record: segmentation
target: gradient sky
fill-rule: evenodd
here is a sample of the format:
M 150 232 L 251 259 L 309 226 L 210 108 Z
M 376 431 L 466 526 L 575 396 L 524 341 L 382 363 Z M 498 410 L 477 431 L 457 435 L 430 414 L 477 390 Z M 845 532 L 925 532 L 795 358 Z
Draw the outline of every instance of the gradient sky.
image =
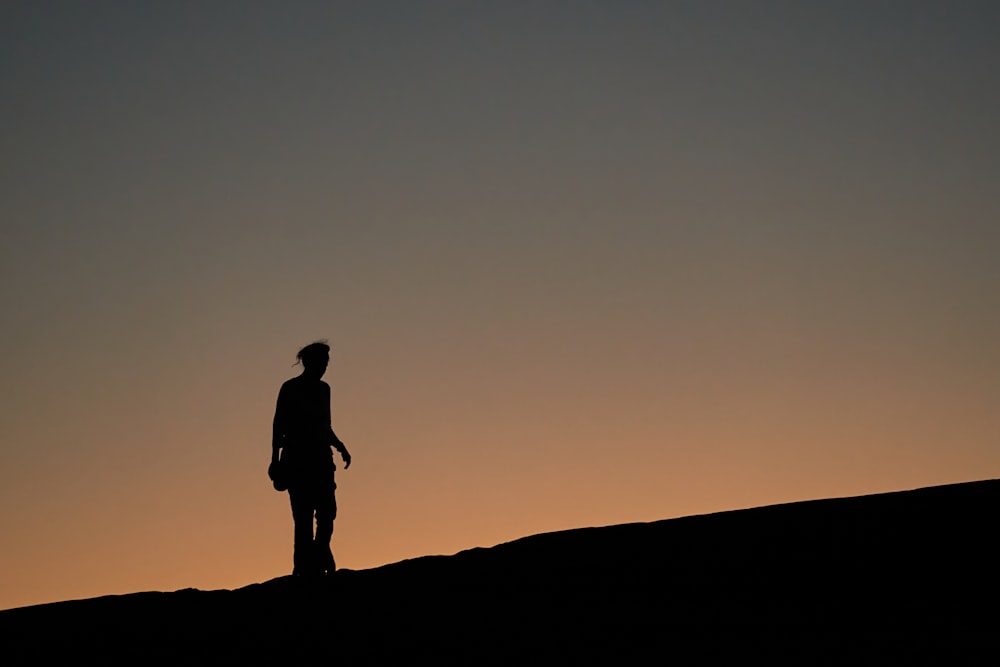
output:
M 1000 476 L 1000 84 L 1000 5 L 994 2 L 557 1 L 369 2 L 5 2 L 0 9 L 0 355 L 0 607 L 144 590 L 236 587 L 290 573 L 292 525 L 288 502 L 266 479 L 274 401 L 302 344 L 330 339 L 334 427 L 355 455 L 351 471 L 340 471 L 334 550 L 340 566 L 356 569 L 574 527 L 642 521 L 812 498 L 870 493 Z

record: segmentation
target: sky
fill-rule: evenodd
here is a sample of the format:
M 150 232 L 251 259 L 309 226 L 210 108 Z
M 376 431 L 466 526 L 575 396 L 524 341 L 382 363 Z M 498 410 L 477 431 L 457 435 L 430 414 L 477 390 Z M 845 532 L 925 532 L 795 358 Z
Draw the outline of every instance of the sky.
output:
M 351 470 L 339 470 L 334 552 L 341 567 L 354 569 L 503 542 L 536 533 L 1000 477 L 1000 131 L 1000 6 L 993 2 L 649 1 L 62 2 L 5 1 L 0 9 L 0 418 L 0 608 L 147 590 L 235 588 L 290 573 L 292 524 L 288 500 L 266 479 L 275 398 L 302 345 L 329 339 L 333 426 L 354 455 Z

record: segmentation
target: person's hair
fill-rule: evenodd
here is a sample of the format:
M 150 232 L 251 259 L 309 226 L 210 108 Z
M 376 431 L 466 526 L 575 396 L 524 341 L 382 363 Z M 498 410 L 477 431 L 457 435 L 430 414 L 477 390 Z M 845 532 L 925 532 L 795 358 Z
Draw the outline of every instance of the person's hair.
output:
M 299 350 L 296 356 L 296 365 L 310 366 L 315 361 L 329 357 L 330 351 L 330 347 L 324 339 L 309 344 Z

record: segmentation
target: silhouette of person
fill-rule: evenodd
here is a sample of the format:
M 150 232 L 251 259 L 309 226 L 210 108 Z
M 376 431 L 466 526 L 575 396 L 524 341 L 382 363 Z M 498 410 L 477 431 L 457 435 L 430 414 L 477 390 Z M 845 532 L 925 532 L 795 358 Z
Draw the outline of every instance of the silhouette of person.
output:
M 287 484 L 294 523 L 293 575 L 302 576 L 333 574 L 336 567 L 330 546 L 337 509 L 335 494 L 336 485 L 334 476 L 335 466 L 331 446 L 341 454 L 345 469 L 350 467 L 351 455 L 332 429 L 330 407 L 330 387 L 322 378 L 329 364 L 329 346 L 323 340 L 303 347 L 297 354 L 297 362 L 304 368 L 300 375 L 284 382 L 279 391 L 273 424 L 272 453 L 269 473 L 279 490 Z M 278 482 L 279 474 L 282 479 L 281 487 Z

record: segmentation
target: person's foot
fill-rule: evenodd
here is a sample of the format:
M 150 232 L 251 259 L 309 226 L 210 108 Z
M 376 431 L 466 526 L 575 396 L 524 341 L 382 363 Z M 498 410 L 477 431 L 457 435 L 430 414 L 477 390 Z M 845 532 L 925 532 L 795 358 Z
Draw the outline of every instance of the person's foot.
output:
M 333 574 L 336 570 L 336 564 L 332 552 L 328 546 L 323 546 L 317 545 L 317 549 L 316 558 L 319 564 L 319 568 L 322 573 L 329 576 Z

